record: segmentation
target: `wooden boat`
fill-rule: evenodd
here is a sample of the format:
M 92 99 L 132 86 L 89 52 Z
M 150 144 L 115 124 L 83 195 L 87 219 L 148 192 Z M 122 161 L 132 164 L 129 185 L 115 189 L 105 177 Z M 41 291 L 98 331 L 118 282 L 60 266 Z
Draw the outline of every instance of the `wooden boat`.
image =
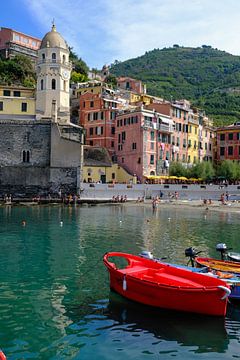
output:
M 233 273 L 239 275 L 240 275 L 240 263 L 231 261 L 221 260 L 216 259 L 212 258 L 208 258 L 200 257 L 197 256 L 194 260 L 198 267 L 199 266 L 203 266 L 208 267 L 211 269 L 217 270 L 223 272 Z
M 117 252 L 111 252 L 104 255 L 103 261 L 109 272 L 110 276 L 110 287 L 118 293 L 127 298 L 145 304 L 161 308 L 219 316 L 224 316 L 226 312 L 227 299 L 231 291 L 229 287 L 224 281 L 198 273 L 195 273 L 184 269 L 180 269 L 164 263 L 157 262 L 137 256 L 129 254 Z M 127 266 L 117 269 L 116 262 L 109 261 L 109 258 L 124 258 L 127 262 Z
M 193 256 L 193 261 L 192 266 L 175 264 L 168 264 L 175 267 L 184 269 L 189 271 L 201 273 L 211 276 L 214 276 L 224 281 L 230 286 L 231 292 L 229 296 L 230 299 L 239 300 L 240 300 L 240 278 L 236 274 L 232 273 L 217 271 L 206 266 L 196 267 L 194 267 L 194 261 L 197 257 Z M 150 251 L 144 251 L 139 255 L 142 257 L 153 260 L 154 261 L 161 262 L 161 259 L 155 258 Z M 195 250 L 191 250 L 191 254 L 195 254 L 192 252 Z

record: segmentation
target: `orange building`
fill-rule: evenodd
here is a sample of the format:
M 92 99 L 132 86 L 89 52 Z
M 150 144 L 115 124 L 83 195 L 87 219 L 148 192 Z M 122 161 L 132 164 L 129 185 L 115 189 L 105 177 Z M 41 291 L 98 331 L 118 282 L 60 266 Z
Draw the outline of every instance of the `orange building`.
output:
M 0 27 L 0 53 L 3 58 L 11 58 L 19 54 L 27 56 L 35 60 L 37 59 L 37 52 L 41 44 L 41 40 L 39 39 L 8 28 Z
M 240 161 L 240 121 L 229 126 L 221 127 L 216 130 L 216 146 L 217 154 L 216 159 L 217 161 L 228 160 L 226 159 Z
M 86 145 L 98 146 L 107 148 L 113 160 L 114 160 L 115 134 L 115 124 L 116 114 L 117 110 L 121 104 L 113 95 L 108 94 L 94 93 L 87 92 L 79 96 L 79 100 L 80 104 L 79 109 L 79 121 L 80 125 L 84 127 L 86 131 Z

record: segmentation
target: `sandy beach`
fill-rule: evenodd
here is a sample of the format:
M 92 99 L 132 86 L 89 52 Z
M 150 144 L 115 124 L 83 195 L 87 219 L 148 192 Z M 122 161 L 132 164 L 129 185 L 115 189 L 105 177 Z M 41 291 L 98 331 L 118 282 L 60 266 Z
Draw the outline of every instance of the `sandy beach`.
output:
M 235 213 L 240 213 L 240 202 L 236 201 L 229 201 L 224 204 L 223 204 L 219 201 L 212 201 L 212 204 L 203 204 L 203 201 L 197 200 L 170 200 L 172 201 L 164 200 L 160 200 L 160 201 L 157 205 L 157 209 L 166 208 L 172 208 L 172 207 L 180 209 L 187 208 L 192 208 L 201 210 L 214 211 L 224 212 Z M 146 200 L 143 202 L 138 203 L 136 202 L 128 202 L 123 205 L 127 206 L 145 206 L 152 207 L 152 201 L 150 200 Z

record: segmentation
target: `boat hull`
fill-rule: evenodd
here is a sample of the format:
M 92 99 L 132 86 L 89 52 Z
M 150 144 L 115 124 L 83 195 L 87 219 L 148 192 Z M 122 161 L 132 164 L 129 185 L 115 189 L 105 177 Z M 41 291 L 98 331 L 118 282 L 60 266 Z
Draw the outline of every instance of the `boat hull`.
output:
M 121 269 L 117 269 L 107 260 L 106 256 L 122 256 L 122 253 L 110 253 L 104 256 L 104 262 L 109 271 L 110 277 L 110 288 L 126 298 L 146 305 L 180 311 L 219 316 L 224 316 L 226 312 L 227 299 L 223 297 L 226 292 L 217 286 L 223 287 L 227 285 L 220 280 L 207 277 L 204 275 L 181 269 L 178 269 L 163 263 L 155 263 L 152 269 L 151 260 L 144 260 L 144 266 L 128 267 Z

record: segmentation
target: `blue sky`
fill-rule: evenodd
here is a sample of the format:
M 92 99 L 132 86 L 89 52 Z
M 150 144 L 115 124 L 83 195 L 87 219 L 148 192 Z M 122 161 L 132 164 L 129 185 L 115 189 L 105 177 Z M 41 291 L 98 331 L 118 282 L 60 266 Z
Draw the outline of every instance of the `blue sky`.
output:
M 177 44 L 185 46 L 199 46 L 206 44 L 236 55 L 240 55 L 240 23 L 239 19 L 240 11 L 240 0 L 235 0 L 5 0 L 1 1 L 0 26 L 12 28 L 30 35 L 42 38 L 46 32 L 50 30 L 53 17 L 58 30 L 81 58 L 91 67 L 101 68 L 105 64 L 109 64 L 117 59 L 121 61 L 139 56 L 152 49 L 167 47 Z

